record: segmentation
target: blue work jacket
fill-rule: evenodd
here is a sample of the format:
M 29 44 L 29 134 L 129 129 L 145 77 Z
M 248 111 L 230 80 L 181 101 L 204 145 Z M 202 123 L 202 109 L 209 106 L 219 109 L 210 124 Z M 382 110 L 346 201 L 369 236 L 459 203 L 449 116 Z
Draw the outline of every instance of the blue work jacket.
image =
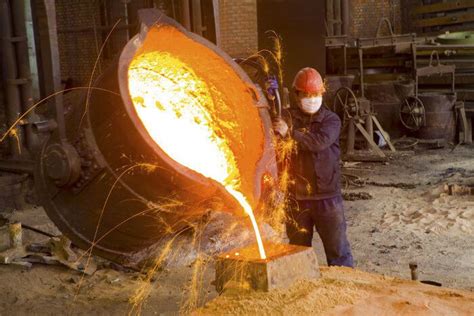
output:
M 291 108 L 284 117 L 290 128 L 290 136 L 296 141 L 297 147 L 290 159 L 290 171 L 293 183 L 290 187 L 290 192 L 296 200 L 321 200 L 335 197 L 341 195 L 340 182 L 340 168 L 339 164 L 340 158 L 339 138 L 341 126 L 341 122 L 338 116 L 323 105 L 317 113 L 310 115 L 304 113 L 298 108 Z

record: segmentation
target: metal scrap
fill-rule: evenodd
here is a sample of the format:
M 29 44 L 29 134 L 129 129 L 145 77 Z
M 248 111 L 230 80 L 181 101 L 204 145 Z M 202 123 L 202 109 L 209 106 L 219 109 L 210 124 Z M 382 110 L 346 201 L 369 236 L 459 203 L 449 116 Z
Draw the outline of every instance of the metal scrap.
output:
M 370 193 L 366 192 L 343 192 L 342 195 L 344 200 L 347 201 L 365 200 L 369 200 L 373 199 L 373 197 Z
M 20 222 L 15 223 L 9 223 L 4 226 L 7 227 L 9 235 L 9 245 L 4 246 L 0 254 L 0 263 L 5 264 L 9 264 L 20 265 L 29 268 L 35 263 L 58 265 L 63 265 L 80 272 L 91 275 L 97 270 L 97 266 L 94 260 L 88 260 L 88 256 L 83 256 L 83 252 L 75 248 L 71 245 L 71 241 L 64 236 L 52 237 L 45 243 L 33 243 L 25 246 L 22 241 L 22 227 Z

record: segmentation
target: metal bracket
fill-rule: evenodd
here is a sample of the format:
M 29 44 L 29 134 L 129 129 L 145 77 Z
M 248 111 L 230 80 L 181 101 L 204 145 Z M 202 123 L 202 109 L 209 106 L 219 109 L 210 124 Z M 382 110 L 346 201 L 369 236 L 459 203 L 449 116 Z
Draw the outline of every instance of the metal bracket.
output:
M 341 47 L 355 47 L 356 41 L 355 39 L 349 37 L 344 35 L 345 36 L 329 36 L 325 38 L 325 46 L 328 47 L 340 48 Z
M 7 84 L 14 85 L 23 85 L 29 83 L 31 79 L 25 78 L 19 78 L 17 79 L 9 79 L 5 80 Z
M 388 18 L 382 18 L 379 22 L 376 32 L 375 38 L 359 38 L 357 42 L 357 48 L 366 48 L 386 46 L 394 46 L 404 44 L 413 44 L 416 40 L 416 33 L 404 34 L 394 34 L 392 26 Z M 381 36 L 381 30 L 384 22 L 388 29 L 390 34 L 389 36 Z
M 10 43 L 25 42 L 27 41 L 27 37 L 25 36 L 22 36 L 18 37 L 4 37 L 3 39 L 12 42 Z

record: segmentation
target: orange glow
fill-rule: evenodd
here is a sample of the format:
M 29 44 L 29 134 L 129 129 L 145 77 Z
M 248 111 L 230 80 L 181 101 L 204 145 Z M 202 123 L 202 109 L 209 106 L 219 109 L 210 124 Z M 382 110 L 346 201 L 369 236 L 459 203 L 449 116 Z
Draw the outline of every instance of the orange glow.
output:
M 265 251 L 249 199 L 243 194 L 242 185 L 242 179 L 248 188 L 251 179 L 242 177 L 242 170 L 247 173 L 255 167 L 255 162 L 249 161 L 251 166 L 246 169 L 241 167 L 246 156 L 236 155 L 238 146 L 243 153 L 246 145 L 242 139 L 235 141 L 235 135 L 241 134 L 239 120 L 223 120 L 230 108 L 228 103 L 229 99 L 204 78 L 190 65 L 174 54 L 166 51 L 153 50 L 138 53 L 130 64 L 128 74 L 129 91 L 137 114 L 149 134 L 165 153 L 176 162 L 222 184 L 225 188 L 240 204 L 251 220 L 254 229 L 261 258 L 266 259 Z M 240 109 L 247 115 L 258 115 L 254 109 Z M 257 132 L 261 132 L 261 125 L 257 125 Z M 234 108 L 240 104 L 231 104 Z

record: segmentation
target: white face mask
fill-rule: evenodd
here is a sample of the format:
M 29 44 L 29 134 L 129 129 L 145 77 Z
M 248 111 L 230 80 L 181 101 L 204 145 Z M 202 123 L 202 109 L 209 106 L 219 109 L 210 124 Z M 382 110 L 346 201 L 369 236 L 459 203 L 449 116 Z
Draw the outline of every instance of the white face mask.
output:
M 315 97 L 301 98 L 301 108 L 305 113 L 312 114 L 316 113 L 320 108 L 322 104 L 322 96 L 319 96 Z

